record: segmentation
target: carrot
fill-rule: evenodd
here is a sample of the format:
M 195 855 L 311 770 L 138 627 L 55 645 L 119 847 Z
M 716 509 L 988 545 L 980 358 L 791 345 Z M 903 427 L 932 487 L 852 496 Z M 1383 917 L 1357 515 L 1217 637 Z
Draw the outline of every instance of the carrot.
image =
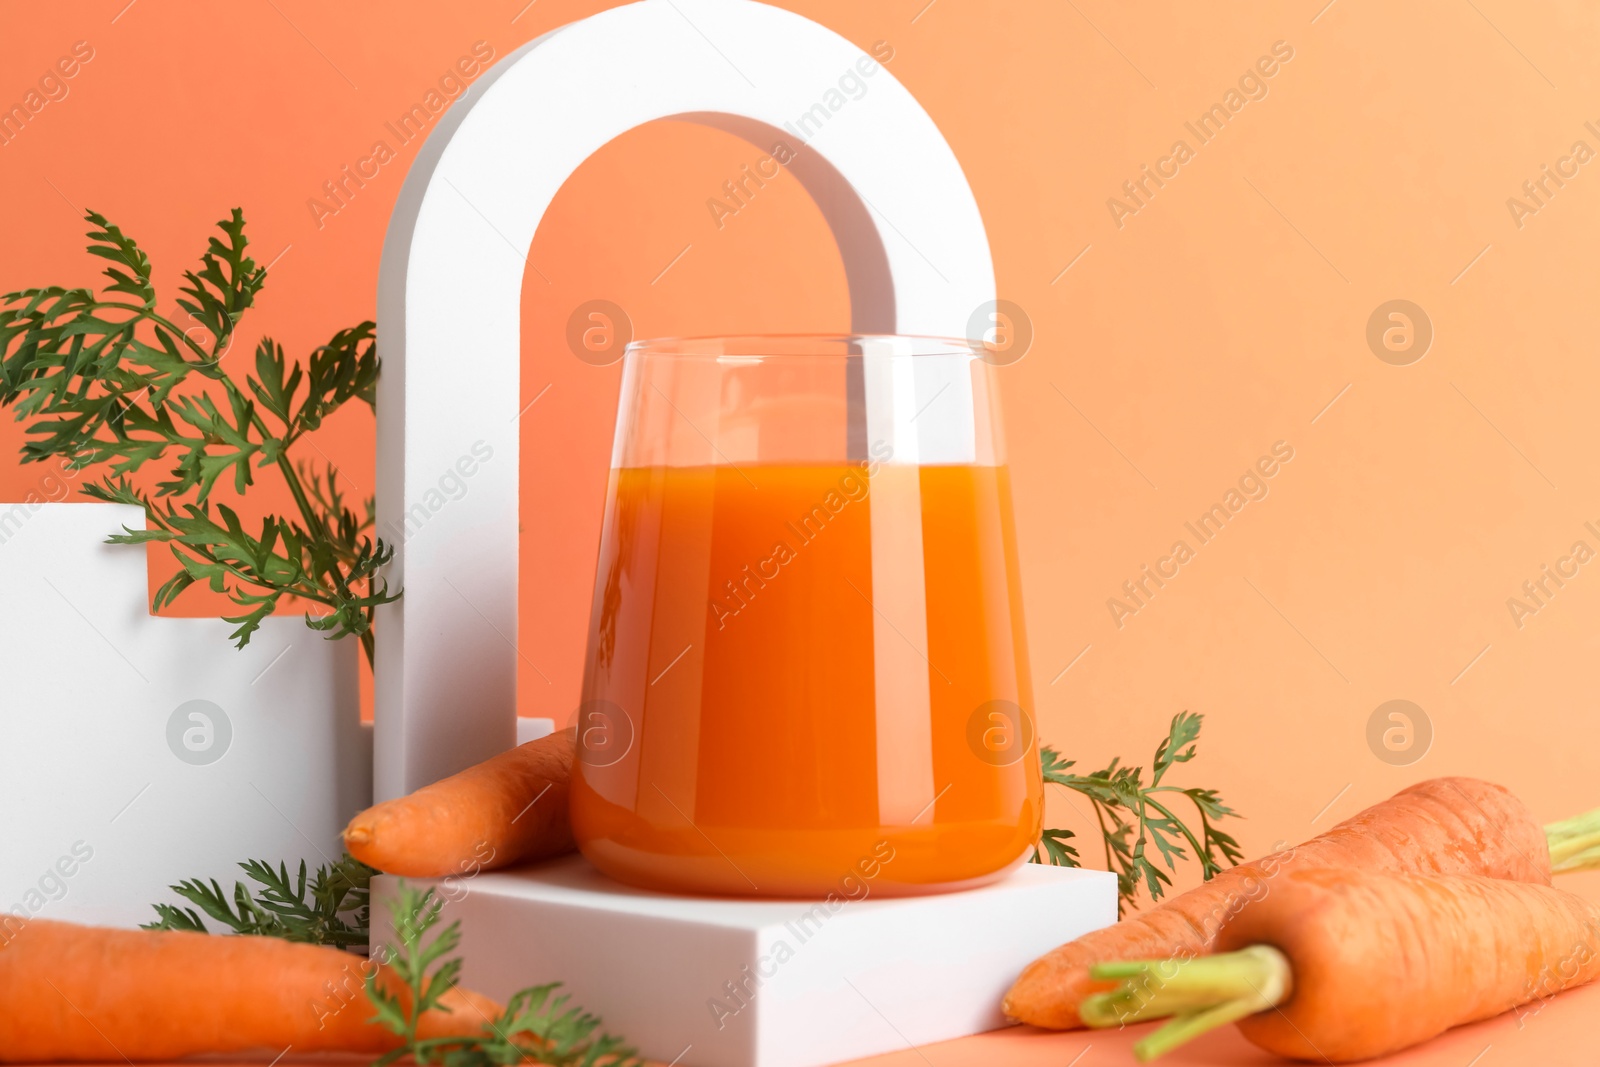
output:
M 1152 961 L 1097 966 L 1095 975 L 1130 979 L 1123 989 L 1089 998 L 1082 1005 L 1084 1016 L 1098 1025 L 1116 1025 L 1165 1013 L 1179 1018 L 1134 1047 L 1141 1061 L 1151 1059 L 1218 1025 L 1236 1020 L 1244 1037 L 1265 1050 L 1294 1059 L 1349 1062 L 1387 1054 L 1427 1040 L 1452 1027 L 1484 1019 L 1600 977 L 1600 906 L 1549 886 L 1472 876 L 1425 876 L 1347 869 L 1291 871 L 1224 925 L 1216 941 L 1221 955 L 1189 961 Z
M 192 932 L 113 929 L 7 916 L 0 940 L 0 1062 L 134 1061 L 163 1060 L 207 1052 L 387 1051 L 400 1045 L 399 1038 L 373 1021 L 374 1009 L 364 990 L 365 977 L 377 964 L 342 950 L 254 936 L 217 936 Z M 435 1037 L 477 1035 L 502 1009 L 494 1001 L 457 988 L 444 996 L 449 1013 L 431 1009 L 420 1020 L 419 1031 Z M 384 967 L 379 980 L 388 989 L 407 997 L 406 987 Z
M 1404 871 L 1422 874 L 1473 874 L 1522 882 L 1550 884 L 1551 858 L 1545 832 L 1515 795 L 1493 783 L 1463 777 L 1425 780 L 1360 813 L 1309 842 L 1221 872 L 1210 881 L 1163 904 L 1057 948 L 1027 966 L 1004 999 L 1004 1010 L 1012 1019 L 1042 1027 L 1066 1029 L 1082 1025 L 1076 1008 L 1084 997 L 1107 986 L 1090 978 L 1089 967 L 1110 960 L 1198 956 L 1210 952 L 1218 929 L 1226 919 L 1289 870 L 1333 867 Z
M 376 805 L 355 816 L 344 831 L 345 846 L 355 858 L 381 871 L 408 877 L 440 877 L 469 874 L 569 852 L 575 848 L 568 820 L 568 791 L 575 746 L 575 729 L 570 728 L 527 743 L 400 798 Z

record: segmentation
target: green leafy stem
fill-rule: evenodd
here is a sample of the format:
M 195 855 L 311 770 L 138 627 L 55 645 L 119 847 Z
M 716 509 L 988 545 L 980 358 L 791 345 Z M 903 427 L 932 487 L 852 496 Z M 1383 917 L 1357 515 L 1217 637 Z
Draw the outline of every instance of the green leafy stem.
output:
M 459 921 L 430 934 L 438 924 L 443 903 L 431 889 L 422 892 L 400 880 L 395 894 L 392 923 L 397 943 L 389 947 L 385 960 L 406 988 L 406 996 L 385 989 L 376 972 L 369 975 L 365 989 L 377 1012 L 375 1020 L 402 1038 L 401 1046 L 383 1055 L 373 1067 L 384 1067 L 406 1056 L 423 1065 L 440 1064 L 444 1067 L 477 1067 L 534 1062 L 559 1067 L 639 1067 L 638 1053 L 621 1038 L 598 1031 L 602 1021 L 597 1016 L 570 1005 L 568 995 L 556 995 L 560 982 L 525 989 L 513 994 L 500 1016 L 486 1022 L 481 1036 L 419 1038 L 418 1025 L 423 1012 L 439 1009 L 446 993 L 457 984 L 462 960 L 451 955 L 460 945 Z
M 158 918 L 142 928 L 209 932 L 201 913 L 236 934 L 278 937 L 293 942 L 328 945 L 346 949 L 365 949 L 369 947 L 370 880 L 375 870 L 346 854 L 338 863 L 317 869 L 308 879 L 306 863 L 301 860 L 296 878 L 291 878 L 286 864 L 273 865 L 256 859 L 238 864 L 261 889 L 255 895 L 240 881 L 229 895 L 216 880 L 187 879 L 169 888 L 196 907 L 185 908 L 163 902 L 153 905 Z
M 1203 716 L 1185 711 L 1175 716 L 1155 753 L 1147 785 L 1142 767 L 1122 765 L 1117 757 L 1105 768 L 1087 775 L 1072 773 L 1075 761 L 1063 760 L 1055 749 L 1043 746 L 1040 753 L 1044 782 L 1064 787 L 1088 800 L 1101 831 L 1107 868 L 1118 874 L 1119 908 L 1124 911 L 1135 899 L 1142 883 L 1152 901 L 1159 900 L 1171 883 L 1169 872 L 1192 855 L 1200 861 L 1203 878 L 1207 880 L 1244 857 L 1236 839 L 1215 826 L 1221 819 L 1238 816 L 1214 789 L 1186 788 L 1164 784 L 1165 775 L 1174 766 L 1194 759 Z M 1077 847 L 1067 843 L 1076 836 L 1070 829 L 1044 829 L 1032 860 L 1063 866 L 1082 866 Z M 1191 829 L 1171 806 L 1181 798 L 1194 807 L 1199 826 Z M 1151 849 L 1160 863 L 1152 862 Z
M 27 422 L 23 462 L 57 461 L 70 470 L 104 466 L 105 474 L 82 490 L 93 498 L 141 507 L 148 527 L 111 536 L 113 544 L 166 543 L 182 567 L 152 598 L 158 612 L 198 581 L 227 596 L 243 610 L 227 618 L 240 648 L 286 597 L 306 601 L 324 610 L 306 612 L 307 624 L 333 638 L 357 635 L 370 662 L 373 654 L 372 623 L 377 607 L 396 599 L 379 572 L 392 557 L 392 548 L 373 536 L 374 506 L 369 498 L 359 514 L 346 503 L 331 462 L 323 473 L 291 459 L 290 450 L 351 399 L 374 405 L 379 364 L 371 321 L 338 332 L 302 365 L 287 359 L 281 346 L 264 336 L 255 349 L 254 370 L 241 384 L 222 369 L 241 320 L 263 287 L 267 272 L 249 256 L 243 214 L 236 208 L 209 240 L 198 270 L 186 271 L 176 306 L 192 322 L 185 327 L 159 311 L 150 260 L 134 241 L 98 212 L 87 212 L 89 253 L 109 262 L 103 292 L 54 286 L 21 290 L 0 296 L 0 406 L 12 406 L 16 420 Z M 254 533 L 228 505 L 210 499 L 222 479 L 243 495 L 261 468 L 275 468 L 294 501 L 298 519 L 267 514 Z M 148 464 L 172 464 L 152 495 L 135 487 L 131 478 Z
M 364 988 L 375 1013 L 371 1020 L 400 1037 L 400 1045 L 376 1061 L 374 1067 L 385 1067 L 408 1056 L 418 1064 L 469 1067 L 535 1063 L 561 1067 L 636 1067 L 642 1062 L 622 1038 L 599 1032 L 600 1018 L 570 1004 L 570 996 L 557 994 L 560 982 L 536 986 L 515 993 L 497 1018 L 486 1019 L 479 1035 L 420 1038 L 419 1025 L 426 1011 L 450 1010 L 443 1000 L 456 987 L 462 968 L 459 921 L 437 930 L 443 904 L 432 889 L 421 891 L 399 880 L 391 910 L 394 940 L 372 953 L 402 985 L 397 990 L 372 967 Z M 304 860 L 293 878 L 286 865 L 250 859 L 239 864 L 258 891 L 236 881 L 230 894 L 217 881 L 185 880 L 170 888 L 196 907 L 186 908 L 164 903 L 153 905 L 158 919 L 142 928 L 210 933 L 205 916 L 232 934 L 274 937 L 288 941 L 363 950 L 370 948 L 370 881 L 376 871 L 347 855 L 309 874 Z

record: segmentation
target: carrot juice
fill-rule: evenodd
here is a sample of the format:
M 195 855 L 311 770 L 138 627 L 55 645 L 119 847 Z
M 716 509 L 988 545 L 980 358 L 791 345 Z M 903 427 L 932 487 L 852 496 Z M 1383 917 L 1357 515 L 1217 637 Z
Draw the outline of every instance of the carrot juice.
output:
M 820 897 L 928 892 L 981 883 L 1019 863 L 1038 838 L 1042 798 L 1006 467 L 973 464 L 899 465 L 878 456 L 850 463 L 622 467 L 612 470 L 592 617 L 571 807 L 578 845 L 597 867 L 623 881 L 656 889 L 737 895 Z

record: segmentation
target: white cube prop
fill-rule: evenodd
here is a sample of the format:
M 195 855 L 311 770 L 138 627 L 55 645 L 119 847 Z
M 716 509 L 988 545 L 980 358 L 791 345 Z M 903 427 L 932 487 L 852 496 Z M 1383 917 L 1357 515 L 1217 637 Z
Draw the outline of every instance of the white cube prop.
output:
M 608 1027 L 627 1036 L 650 1059 L 700 1067 L 809 1067 L 911 1047 L 1001 1027 L 1000 998 L 1026 964 L 1049 948 L 1116 921 L 1115 877 L 1107 872 L 1025 865 L 989 887 L 931 896 L 885 899 L 870 895 L 870 882 L 857 883 L 857 900 L 799 901 L 710 899 L 667 895 L 620 886 L 573 857 L 537 867 L 440 881 L 418 881 L 444 897 L 443 921 L 462 921 L 466 986 L 502 998 L 520 988 L 560 980 L 577 1003 L 603 1017 Z M 383 927 L 395 880 L 384 876 L 375 885 L 377 924 Z
M 141 509 L 117 504 L 0 504 L 0 813 L 0 925 L 41 918 L 127 926 L 152 921 L 154 901 L 181 903 L 167 886 L 183 878 L 243 879 L 236 862 L 250 857 L 315 867 L 340 857 L 339 830 L 371 798 L 371 735 L 360 724 L 355 641 L 328 642 L 297 617 L 267 619 L 245 650 L 232 648 L 230 625 L 214 618 L 157 618 L 148 612 L 147 554 L 141 547 L 106 545 L 107 535 L 145 524 Z

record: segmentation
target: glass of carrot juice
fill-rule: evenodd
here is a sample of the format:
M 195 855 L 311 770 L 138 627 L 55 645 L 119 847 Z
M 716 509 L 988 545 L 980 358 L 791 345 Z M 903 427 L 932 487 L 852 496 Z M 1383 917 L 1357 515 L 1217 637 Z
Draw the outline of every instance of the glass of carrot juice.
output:
M 903 336 L 761 336 L 642 341 L 626 350 L 588 644 L 570 808 L 577 843 L 594 866 L 625 883 L 671 892 L 803 898 L 928 893 L 984 884 L 1024 861 L 1039 835 L 1042 797 L 1010 496 L 993 367 L 976 341 Z

